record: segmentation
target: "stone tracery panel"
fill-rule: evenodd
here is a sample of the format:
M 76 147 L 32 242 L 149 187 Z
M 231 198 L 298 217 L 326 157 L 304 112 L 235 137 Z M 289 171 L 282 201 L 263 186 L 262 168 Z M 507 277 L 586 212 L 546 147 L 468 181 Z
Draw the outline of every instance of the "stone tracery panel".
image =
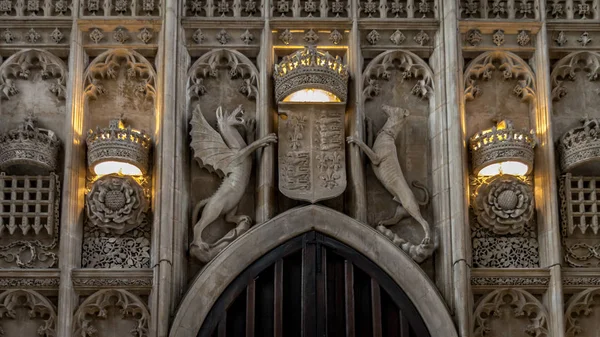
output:
M 596 304 L 600 295 L 600 288 L 591 288 L 574 295 L 566 304 L 565 313 L 565 326 L 566 332 L 565 336 L 569 337 L 582 336 L 591 336 L 599 330 L 600 326 L 600 310 L 598 310 Z
M 548 325 L 548 314 L 542 303 L 531 294 L 524 290 L 516 288 L 494 290 L 482 298 L 478 303 L 474 312 L 473 329 L 473 337 L 496 336 L 497 332 L 507 333 L 508 328 L 512 336 L 521 336 L 544 337 L 549 336 Z
M 149 328 L 150 314 L 144 302 L 137 296 L 123 289 L 107 289 L 97 291 L 83 301 L 77 310 L 74 315 L 73 332 L 73 336 L 92 337 L 126 336 L 141 337 L 149 336 Z
M 31 336 L 35 335 L 45 337 L 56 337 L 55 327 L 57 322 L 57 315 L 55 306 L 48 299 L 37 292 L 32 290 L 8 290 L 0 294 L 0 335 L 7 336 Z

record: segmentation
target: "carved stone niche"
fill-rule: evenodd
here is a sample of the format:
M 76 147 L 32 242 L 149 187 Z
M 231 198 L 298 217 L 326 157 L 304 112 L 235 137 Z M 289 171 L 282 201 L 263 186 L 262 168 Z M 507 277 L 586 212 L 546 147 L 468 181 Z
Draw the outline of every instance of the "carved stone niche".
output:
M 552 88 L 552 125 L 555 141 L 559 141 L 559 138 L 571 129 L 581 125 L 582 118 L 591 119 L 600 119 L 600 95 L 597 94 L 600 89 L 600 53 L 588 51 L 581 51 L 569 54 L 557 62 L 554 66 L 551 74 Z M 581 165 L 585 168 L 588 165 Z
M 56 337 L 56 332 L 55 328 L 57 319 L 56 308 L 48 299 L 37 292 L 32 290 L 9 290 L 0 294 L 0 335 L 5 336 L 31 336 Z
M 188 72 L 187 83 L 187 108 L 190 119 L 195 113 L 199 113 L 207 124 L 214 133 L 217 129 L 217 116 L 216 111 L 220 108 L 223 113 L 228 115 L 234 111 L 240 114 L 236 117 L 243 119 L 243 124 L 234 127 L 247 145 L 254 140 L 256 125 L 255 119 L 258 101 L 258 70 L 250 59 L 236 50 L 228 49 L 213 49 L 196 60 L 191 66 Z M 190 207 L 192 211 L 192 227 L 200 217 L 202 209 L 199 203 L 212 196 L 221 184 L 221 177 L 200 165 L 191 156 L 190 165 Z M 223 216 L 219 216 L 216 220 L 202 231 L 203 240 L 208 243 L 213 243 L 223 238 L 226 234 L 237 226 L 235 222 L 226 222 Z M 237 214 L 252 216 L 254 212 L 254 188 L 245 188 L 238 205 Z M 251 176 L 247 186 L 255 186 L 254 176 Z M 192 135 L 191 142 L 196 141 Z M 195 120 L 200 122 L 200 116 Z M 201 123 L 197 127 L 206 125 Z M 242 109 L 237 111 L 237 106 Z
M 571 297 L 565 306 L 565 320 L 566 337 L 593 336 L 600 330 L 600 310 L 597 305 L 597 304 L 600 299 L 600 288 L 589 288 Z
M 68 77 L 66 64 L 60 58 L 46 51 L 37 49 L 27 49 L 17 52 L 0 65 L 0 102 L 1 106 L 0 113 L 0 133 L 3 133 L 20 125 L 26 116 L 33 114 L 37 121 L 38 125 L 54 131 L 60 139 L 65 139 L 65 106 L 66 86 Z
M 423 200 L 428 203 L 430 192 L 434 192 L 432 174 L 434 162 L 431 155 L 433 135 L 438 134 L 438 130 L 430 129 L 440 124 L 429 120 L 436 114 L 431 114 L 434 104 L 433 72 L 425 61 L 413 53 L 403 50 L 383 52 L 371 61 L 366 67 L 362 78 L 363 82 L 364 110 L 366 118 L 366 142 L 370 147 L 380 135 L 389 132 L 388 121 L 395 119 L 382 106 L 407 109 L 408 115 L 403 116 L 401 129 L 394 142 L 397 158 L 392 159 L 398 161 L 403 175 L 409 184 L 419 184 L 421 188 L 411 185 L 411 192 L 421 204 Z M 394 197 L 378 179 L 370 164 L 366 176 L 368 215 L 367 222 L 377 228 L 379 224 L 393 217 L 397 208 L 403 202 L 393 199 Z M 426 234 L 422 225 L 409 215 L 387 226 L 386 236 L 400 238 L 417 246 Z M 434 210 L 427 206 L 422 205 L 419 211 L 429 224 L 433 224 Z M 427 271 L 433 271 L 433 264 L 421 265 Z M 430 249 L 426 255 L 431 254 L 433 249 Z M 434 238 L 432 238 L 432 248 L 434 247 Z
M 137 296 L 123 289 L 107 289 L 100 290 L 90 296 L 83 301 L 75 313 L 73 319 L 73 336 L 92 337 L 103 337 L 122 336 L 145 337 L 149 335 L 149 326 L 150 314 L 144 302 Z
M 496 336 L 520 336 L 543 337 L 549 336 L 548 325 L 548 314 L 546 309 L 541 302 L 528 292 L 517 288 L 503 289 L 502 288 L 493 291 L 480 299 L 476 306 L 473 316 L 473 337 Z

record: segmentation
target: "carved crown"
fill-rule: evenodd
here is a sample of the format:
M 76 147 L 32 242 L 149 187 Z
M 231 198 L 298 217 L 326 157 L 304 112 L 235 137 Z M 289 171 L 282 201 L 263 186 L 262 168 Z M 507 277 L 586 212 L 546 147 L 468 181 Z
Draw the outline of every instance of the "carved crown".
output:
M 347 94 L 348 72 L 346 67 L 339 56 L 333 56 L 326 52 L 318 51 L 315 47 L 311 46 L 284 57 L 280 63 L 275 65 L 274 77 L 275 83 L 275 94 L 277 102 L 281 101 L 289 95 L 299 90 L 306 89 L 321 89 L 336 95 L 342 102 L 346 102 Z
M 562 172 L 570 172 L 584 163 L 596 162 L 600 165 L 600 120 L 587 118 L 582 121 L 582 125 L 576 127 L 568 131 L 560 137 L 558 144 L 558 150 L 560 157 L 560 164 Z M 594 171 L 593 165 L 586 165 L 586 170 L 590 171 Z
M 21 168 L 28 168 L 40 169 L 51 172 L 56 170 L 57 165 L 58 151 L 60 146 L 60 142 L 54 132 L 50 130 L 35 127 L 33 116 L 28 116 L 20 126 L 4 134 L 0 135 L 0 170 L 4 170 L 14 166 Z
M 101 163 L 112 162 L 125 163 L 130 164 L 138 168 L 144 176 L 148 172 L 149 160 L 149 155 L 151 144 L 151 140 L 149 136 L 142 131 L 134 130 L 130 127 L 125 128 L 121 119 L 110 120 L 109 128 L 99 128 L 89 131 L 86 140 L 88 150 L 87 155 L 88 167 L 92 169 Z
M 520 130 L 515 130 L 511 121 L 501 121 L 498 125 L 491 128 L 477 133 L 470 138 L 470 144 L 472 164 L 473 170 L 476 175 L 489 165 L 506 162 L 517 162 L 528 166 L 525 174 L 529 174 L 533 166 L 534 158 L 534 154 L 533 149 L 537 142 L 535 137 L 532 131 Z

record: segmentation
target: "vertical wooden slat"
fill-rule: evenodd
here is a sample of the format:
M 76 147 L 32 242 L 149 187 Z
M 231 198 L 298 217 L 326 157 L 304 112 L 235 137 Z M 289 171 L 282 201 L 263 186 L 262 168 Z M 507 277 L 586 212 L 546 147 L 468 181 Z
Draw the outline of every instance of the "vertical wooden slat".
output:
M 317 336 L 316 326 L 317 328 L 317 319 L 316 310 L 317 306 L 316 285 L 316 279 L 317 265 L 316 261 L 317 255 L 316 233 L 309 233 L 305 238 L 305 246 L 302 253 L 302 279 L 301 312 L 301 325 L 302 337 L 313 337 Z
M 317 253 L 317 259 L 320 259 L 320 268 L 318 268 L 316 278 L 316 301 L 317 307 L 314 308 L 316 312 L 316 323 L 317 325 L 316 330 L 319 335 L 327 336 L 327 320 L 328 316 L 327 299 L 327 255 L 326 250 L 320 245 L 316 245 Z
M 221 319 L 218 324 L 218 337 L 226 337 L 226 326 L 227 312 L 224 312 Z
M 355 314 L 354 291 L 354 277 L 353 264 L 349 261 L 345 259 L 345 291 L 346 299 L 345 308 L 346 314 L 346 337 L 355 337 Z
M 400 337 L 409 337 L 409 323 L 407 319 L 403 314 L 402 311 L 399 311 L 400 334 Z
M 246 337 L 254 337 L 255 327 L 255 300 L 256 280 L 254 279 L 247 285 L 246 300 Z
M 371 279 L 371 297 L 372 315 L 373 337 L 382 337 L 381 300 L 380 288 L 378 283 L 373 279 Z
M 274 337 L 283 337 L 283 328 L 282 330 L 283 322 L 283 259 L 279 259 L 275 264 L 274 281 Z

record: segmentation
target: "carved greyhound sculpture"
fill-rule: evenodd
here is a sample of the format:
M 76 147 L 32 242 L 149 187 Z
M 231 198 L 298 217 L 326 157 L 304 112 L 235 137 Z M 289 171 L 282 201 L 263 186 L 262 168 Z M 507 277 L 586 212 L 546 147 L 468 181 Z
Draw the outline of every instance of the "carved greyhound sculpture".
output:
M 248 185 L 252 169 L 252 153 L 259 148 L 264 147 L 277 142 L 277 136 L 272 133 L 247 145 L 235 125 L 247 126 L 242 116 L 243 110 L 241 105 L 229 114 L 219 107 L 216 112 L 218 127 L 220 134 L 211 127 L 204 117 L 198 105 L 193 114 L 191 122 L 192 128 L 191 134 L 192 138 L 191 146 L 194 151 L 194 156 L 200 166 L 217 173 L 223 180 L 220 186 L 212 196 L 199 202 L 193 210 L 194 224 L 194 238 L 190 248 L 190 254 L 203 262 L 208 262 L 231 242 L 250 228 L 252 219 L 248 216 L 236 214 L 239 203 Z M 221 215 L 225 215 L 225 221 L 236 224 L 235 228 L 231 230 L 224 236 L 215 242 L 211 243 L 205 242 L 202 236 L 203 231 Z M 197 215 L 203 207 L 201 218 L 196 222 Z
M 372 168 L 376 176 L 392 196 L 398 205 L 392 218 L 380 221 L 376 229 L 385 235 L 406 252 L 418 263 L 430 256 L 435 248 L 431 241 L 431 231 L 429 225 L 420 212 L 419 205 L 428 204 L 429 198 L 428 190 L 423 186 L 413 181 L 412 185 L 425 191 L 425 199 L 422 203 L 417 201 L 406 180 L 399 163 L 395 141 L 403 126 L 406 122 L 406 118 L 409 114 L 408 110 L 382 105 L 382 109 L 388 118 L 378 135 L 372 149 L 360 140 L 352 136 L 347 138 L 348 144 L 356 144 L 370 159 Z M 407 216 L 411 216 L 420 223 L 426 236 L 418 246 L 401 238 L 386 227 L 396 224 Z

